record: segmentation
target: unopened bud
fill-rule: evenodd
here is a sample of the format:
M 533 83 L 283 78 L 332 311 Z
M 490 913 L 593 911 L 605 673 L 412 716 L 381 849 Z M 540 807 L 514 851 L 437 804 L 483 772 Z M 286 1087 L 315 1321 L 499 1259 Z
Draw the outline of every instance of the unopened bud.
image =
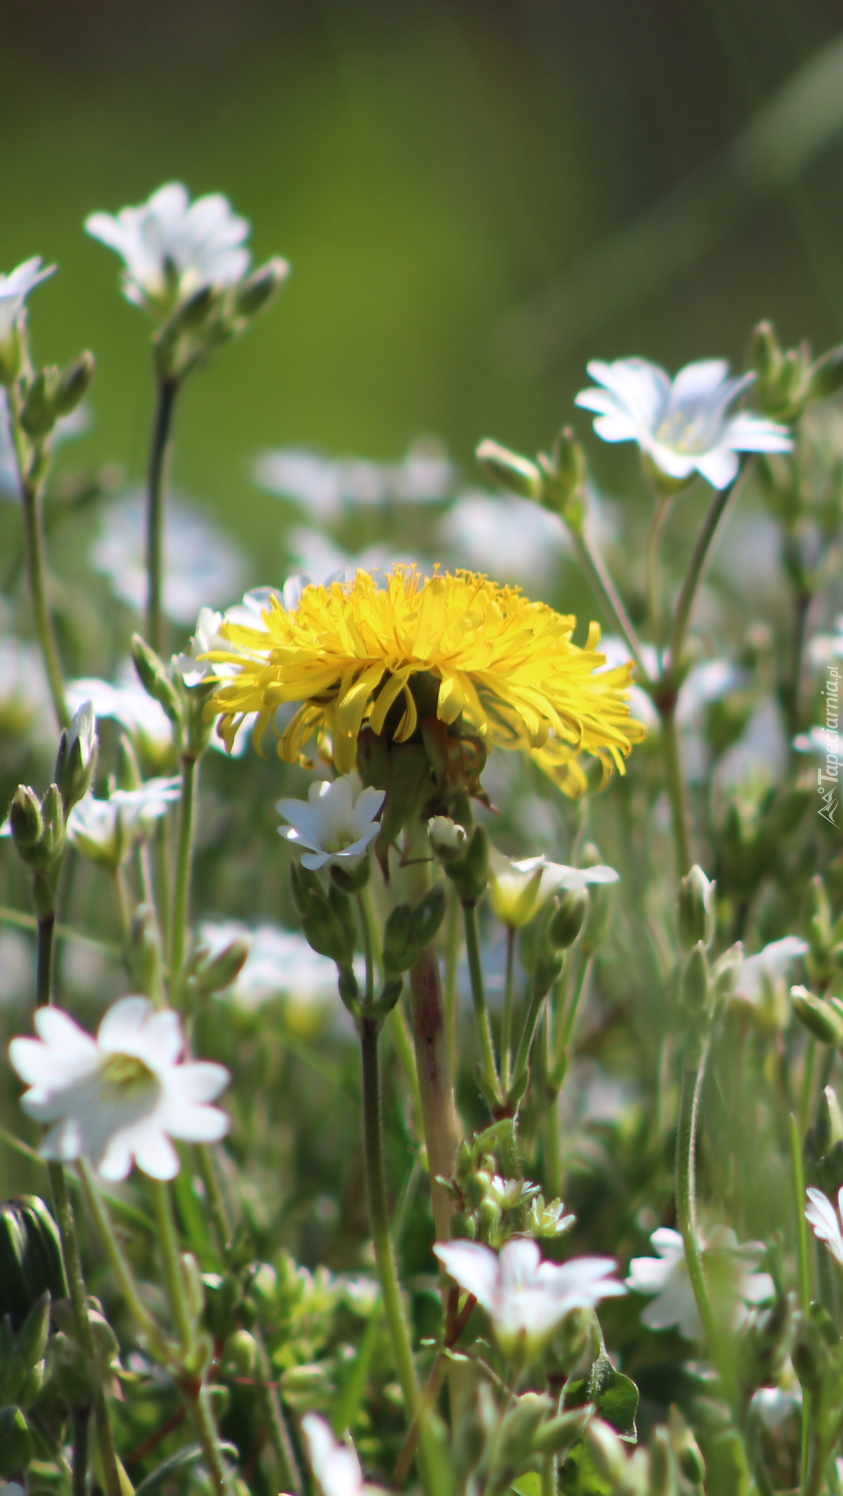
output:
M 828 1155 L 832 1149 L 843 1142 L 843 1113 L 832 1086 L 826 1086 L 823 1091 L 818 1104 L 817 1117 L 813 1132 L 813 1142 L 818 1156 Z
M 131 643 L 131 652 L 137 673 L 147 693 L 162 706 L 166 714 L 176 727 L 180 726 L 183 718 L 183 709 L 181 699 L 160 658 L 138 634 L 134 634 Z
M 93 380 L 95 369 L 95 359 L 93 353 L 87 350 L 63 370 L 54 393 L 52 403 L 54 415 L 58 417 L 68 415 L 77 408 L 87 393 Z
M 715 886 L 696 863 L 687 875 L 680 880 L 678 899 L 678 929 L 680 944 L 687 954 L 699 941 L 707 948 L 713 939 L 715 922 L 714 899 Z
M 0 1411 L 0 1475 L 10 1479 L 26 1469 L 33 1457 L 33 1441 L 26 1418 L 22 1410 L 16 1407 L 2 1407 Z
M 91 701 L 86 701 L 75 713 L 68 728 L 62 733 L 55 767 L 54 776 L 61 793 L 66 813 L 87 794 L 93 781 L 97 756 L 96 716 Z
M 822 878 L 816 874 L 811 881 L 807 891 L 805 908 L 806 918 L 805 936 L 811 948 L 813 957 L 821 959 L 827 954 L 831 936 L 831 908 Z
M 47 1292 L 54 1300 L 66 1297 L 67 1289 L 57 1228 L 45 1203 L 38 1196 L 23 1196 L 0 1203 L 0 1322 L 9 1314 L 14 1328 L 18 1328 Z
M 187 332 L 196 330 L 206 321 L 218 298 L 218 293 L 214 285 L 204 285 L 188 297 L 177 309 L 169 328 L 174 332 Z
M 446 875 L 454 885 L 461 902 L 468 905 L 476 904 L 487 888 L 489 877 L 489 837 L 485 827 L 479 824 L 474 827 L 462 854 L 458 860 L 448 861 L 440 855 Z
M 540 500 L 542 491 L 541 475 L 535 463 L 492 440 L 486 439 L 478 446 L 476 454 L 480 466 L 489 478 L 504 489 L 526 499 Z
M 126 956 L 134 988 L 150 997 L 159 988 L 162 958 L 157 917 L 153 906 L 142 902 L 135 910 L 132 920 Z
M 16 849 L 24 861 L 29 861 L 41 842 L 44 826 L 40 800 L 34 791 L 29 786 L 19 785 L 15 793 L 9 812 L 9 816 L 12 838 Z
M 238 316 L 252 318 L 269 306 L 290 273 L 290 264 L 280 257 L 274 257 L 239 284 L 235 292 L 235 311 Z
M 564 893 L 549 918 L 546 928 L 547 940 L 557 950 L 567 950 L 576 940 L 585 922 L 590 906 L 590 896 L 587 888 L 569 890 Z
M 351 968 L 356 940 L 353 915 L 347 896 L 332 883 L 329 894 L 326 893 L 317 874 L 294 862 L 291 871 L 293 897 L 302 920 L 303 932 L 311 947 L 319 953 L 333 959 L 340 968 Z
M 715 963 L 712 973 L 716 995 L 719 1001 L 727 1001 L 737 989 L 742 972 L 744 955 L 742 942 L 738 941 L 721 954 Z
M 232 984 L 242 969 L 249 955 L 250 943 L 247 934 L 233 938 L 221 951 L 212 956 L 206 949 L 200 949 L 191 965 L 189 977 L 201 993 L 210 993 L 224 990 Z
M 428 820 L 428 831 L 432 849 L 439 860 L 446 864 L 462 858 L 468 843 L 468 834 L 465 828 L 446 816 L 438 815 Z
M 610 1425 L 602 1420 L 594 1418 L 589 1426 L 586 1436 L 597 1472 L 609 1483 L 610 1489 L 624 1484 L 627 1468 L 627 1456 L 623 1442 Z
M 843 1042 L 843 1019 L 832 1006 L 808 991 L 803 985 L 791 986 L 790 992 L 793 1011 L 810 1033 L 825 1044 L 837 1047 Z
M 758 324 L 753 332 L 751 350 L 752 362 L 758 373 L 760 384 L 778 380 L 784 365 L 784 358 L 773 325 L 765 320 Z
M 59 378 L 59 372 L 56 367 L 43 368 L 34 376 L 27 392 L 20 420 L 21 425 L 26 433 L 36 441 L 47 436 L 54 426 L 56 417 L 54 405 L 55 394 Z
M 668 1426 L 672 1443 L 682 1475 L 695 1487 L 702 1487 L 705 1479 L 706 1467 L 702 1453 L 692 1432 L 678 1408 L 673 1405 L 670 1410 Z
M 387 921 L 384 936 L 384 968 L 388 976 L 394 976 L 402 973 L 414 965 L 423 948 L 431 942 L 438 931 L 445 913 L 447 898 L 444 888 L 436 884 L 414 908 L 405 903 L 393 909 Z
M 711 990 L 711 984 L 705 946 L 699 941 L 688 955 L 682 973 L 680 985 L 680 1002 L 686 1014 L 693 1020 L 701 1018 L 707 1012 Z
M 42 800 L 43 830 L 40 847 L 45 866 L 51 864 L 63 849 L 65 836 L 65 818 L 63 798 L 57 785 L 53 783 L 48 788 Z
M 257 1344 L 253 1335 L 245 1329 L 238 1329 L 225 1340 L 224 1355 L 225 1361 L 233 1367 L 241 1376 L 253 1377 L 257 1364 Z

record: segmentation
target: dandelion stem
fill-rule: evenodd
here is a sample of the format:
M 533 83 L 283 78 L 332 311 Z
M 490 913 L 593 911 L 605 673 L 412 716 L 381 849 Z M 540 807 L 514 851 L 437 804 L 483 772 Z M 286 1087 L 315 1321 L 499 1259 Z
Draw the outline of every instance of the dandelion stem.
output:
M 475 904 L 463 903 L 464 922 L 471 986 L 481 1053 L 481 1067 L 484 1083 L 490 1098 L 499 1099 L 500 1089 L 494 1052 L 494 1047 L 486 1000 L 480 952 Z
M 170 992 L 172 1005 L 178 1007 L 185 954 L 189 918 L 193 849 L 194 814 L 199 765 L 194 755 L 182 754 L 181 765 L 182 790 L 180 801 L 170 940 Z
M 363 1017 L 360 1022 L 363 1086 L 365 1159 L 370 1223 L 386 1316 L 398 1375 L 408 1417 L 415 1418 L 419 1397 L 409 1331 L 403 1309 L 390 1229 L 384 1169 L 378 1044 L 379 1020 Z
M 147 512 L 147 575 L 148 581 L 146 622 L 147 642 L 159 654 L 164 645 L 162 604 L 164 512 L 164 502 L 171 450 L 171 430 L 176 398 L 180 387 L 178 379 L 171 375 L 165 375 L 158 380 L 157 400 L 148 469 Z

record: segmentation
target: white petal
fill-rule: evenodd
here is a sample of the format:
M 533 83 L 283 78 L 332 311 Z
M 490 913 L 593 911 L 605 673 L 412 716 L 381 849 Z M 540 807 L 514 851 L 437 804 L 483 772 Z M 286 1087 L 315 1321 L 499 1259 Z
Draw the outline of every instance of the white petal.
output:
M 691 363 L 680 371 L 673 382 L 672 401 L 676 404 L 707 403 L 715 398 L 729 372 L 729 363 L 721 359 L 707 359 Z
M 645 1294 L 653 1294 L 661 1291 L 671 1270 L 671 1265 L 662 1258 L 641 1257 L 630 1260 L 630 1271 L 626 1281 L 628 1287 L 634 1291 Z
M 190 1061 L 179 1065 L 171 1081 L 181 1101 L 192 1103 L 205 1103 L 215 1100 L 231 1081 L 230 1073 L 223 1065 L 205 1061 Z
M 215 1106 L 182 1102 L 175 1104 L 171 1102 L 161 1116 L 161 1122 L 172 1136 L 182 1141 L 191 1142 L 217 1142 L 228 1133 L 230 1126 L 230 1119 L 226 1113 Z
M 594 429 L 597 435 L 607 442 L 621 442 L 631 440 L 640 441 L 642 435 L 641 430 L 631 418 L 622 413 L 599 416 L 594 422 Z
M 101 1021 L 98 1033 L 98 1041 L 101 1049 L 107 1052 L 123 1052 L 126 1045 L 132 1043 L 151 1010 L 151 1005 L 147 999 L 138 996 L 121 999 L 108 1010 Z
M 141 1170 L 153 1178 L 161 1180 L 169 1180 L 175 1178 L 180 1169 L 180 1161 L 177 1153 L 170 1140 L 157 1124 L 152 1122 L 134 1134 L 132 1141 L 136 1162 Z
M 51 1006 L 42 1006 L 35 1012 L 34 1025 L 39 1036 L 45 1044 L 56 1049 L 64 1057 L 72 1052 L 81 1058 L 90 1056 L 92 1048 L 96 1048 L 95 1041 L 66 1013 L 62 1009 Z
M 740 451 L 766 451 L 781 452 L 790 451 L 793 446 L 793 440 L 787 427 L 749 412 L 740 412 L 728 421 L 725 432 L 725 438 L 733 449 Z
M 495 1291 L 499 1281 L 499 1266 L 497 1257 L 491 1249 L 479 1243 L 466 1241 L 435 1245 L 433 1250 L 447 1272 L 463 1289 L 472 1294 L 487 1311 L 491 1311 L 494 1303 Z
M 721 490 L 727 487 L 736 477 L 740 466 L 739 460 L 733 451 L 729 448 L 722 446 L 695 458 L 695 466 L 702 476 L 716 488 Z
M 150 1012 L 131 1044 L 130 1052 L 147 1062 L 153 1069 L 175 1065 L 183 1049 L 183 1040 L 180 1016 L 172 1010 Z

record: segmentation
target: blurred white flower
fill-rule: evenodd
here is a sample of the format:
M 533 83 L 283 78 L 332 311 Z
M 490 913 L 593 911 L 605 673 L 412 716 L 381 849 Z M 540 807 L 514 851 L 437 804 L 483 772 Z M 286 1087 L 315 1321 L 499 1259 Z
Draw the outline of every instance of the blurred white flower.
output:
M 447 548 L 457 565 L 470 567 L 504 583 L 529 584 L 534 589 L 550 579 L 558 569 L 560 557 L 571 548 L 566 529 L 557 517 L 537 504 L 513 495 L 498 497 L 479 491 L 469 491 L 459 497 L 440 523 L 437 532 L 438 544 Z
M 16 1004 L 32 995 L 34 988 L 34 943 L 16 928 L 0 929 L 0 1006 Z
M 173 1179 L 179 1171 L 179 1159 L 170 1138 L 196 1142 L 218 1141 L 228 1131 L 228 1116 L 210 1104 L 229 1082 L 229 1072 L 217 1063 L 180 1061 L 184 1043 L 179 1015 L 172 1011 L 156 1011 L 144 997 L 123 997 L 107 1011 L 94 1039 L 60 1008 L 44 1006 L 36 1011 L 34 1021 L 39 1038 L 16 1037 L 9 1047 L 10 1063 L 29 1088 L 20 1101 L 25 1113 L 48 1126 L 39 1149 L 44 1158 L 65 1162 L 87 1156 L 102 1177 L 112 1180 L 125 1179 L 135 1164 L 154 1179 Z
M 41 282 L 53 274 L 57 267 L 53 266 L 41 269 L 42 262 L 40 256 L 25 261 L 8 274 L 0 273 L 0 350 L 7 344 L 23 312 L 28 294 Z
M 759 702 L 740 738 L 726 750 L 716 763 L 713 778 L 713 787 L 716 795 L 727 802 L 733 791 L 748 781 L 760 782 L 766 785 L 780 782 L 786 773 L 788 756 L 788 741 L 779 704 L 771 695 Z
M 231 987 L 224 994 L 245 1010 L 251 1010 L 280 995 L 288 996 L 300 1008 L 319 1008 L 333 1003 L 337 996 L 336 968 L 332 960 L 313 951 L 300 931 L 292 932 L 267 923 L 252 929 L 236 921 L 203 922 L 199 931 L 199 942 L 215 955 L 224 950 L 235 938 L 249 937 L 249 955 Z
M 490 878 L 489 891 L 493 909 L 503 923 L 513 928 L 521 928 L 537 916 L 550 898 L 557 892 L 583 889 L 592 884 L 604 884 L 618 881 L 619 876 L 615 870 L 603 865 L 580 869 L 572 868 L 549 861 L 543 855 L 514 861 L 508 858 L 492 846 L 489 855 Z
M 51 696 L 41 653 L 37 645 L 22 641 L 12 634 L 0 635 L 0 728 L 5 743 L 32 730 L 34 737 L 39 737 L 39 729 L 47 731 L 52 720 Z
M 6 392 L 0 388 L 0 497 L 16 502 L 20 501 L 20 481 L 17 459 L 10 427 Z M 83 434 L 89 428 L 91 417 L 89 407 L 83 404 L 70 414 L 59 419 L 53 429 L 51 440 L 54 449 L 65 441 Z
M 840 1212 L 843 1208 L 843 1189 L 839 1190 L 836 1209 L 827 1196 L 819 1189 L 811 1187 L 806 1192 L 809 1203 L 805 1210 L 805 1215 L 817 1240 L 824 1242 L 830 1254 L 842 1269 L 843 1267 L 843 1231 Z
M 687 1268 L 683 1239 L 678 1231 L 659 1227 L 649 1237 L 659 1256 L 632 1259 L 626 1284 L 634 1292 L 656 1296 L 641 1314 L 642 1322 L 653 1331 L 676 1327 L 687 1340 L 702 1338 L 702 1329 Z M 731 1302 L 732 1323 L 736 1326 L 745 1318 L 748 1304 L 762 1303 L 774 1296 L 775 1289 L 772 1276 L 756 1270 L 766 1251 L 762 1243 L 740 1244 L 732 1228 L 717 1225 L 708 1234 L 704 1242 L 703 1255 L 711 1287 L 718 1297 L 724 1294 Z
M 383 507 L 391 501 L 410 503 L 438 502 L 446 498 L 452 486 L 454 470 L 442 447 L 433 439 L 422 439 L 412 445 L 403 460 L 397 464 L 385 464 L 358 458 L 329 458 L 311 449 L 297 448 L 271 450 L 258 457 L 253 468 L 253 477 L 258 486 L 298 503 L 313 522 L 332 522 L 359 508 Z
M 310 785 L 307 802 L 287 797 L 276 802 L 278 813 L 291 824 L 279 828 L 279 834 L 289 841 L 307 849 L 301 856 L 302 865 L 310 871 L 332 866 L 356 868 L 381 830 L 376 818 L 385 798 L 385 792 L 370 787 L 362 789 L 357 775 L 343 775 L 332 782 L 327 779 Z
M 307 1413 L 302 1420 L 302 1427 L 307 1444 L 309 1462 L 322 1496 L 386 1496 L 382 1489 L 369 1484 L 365 1480 L 353 1445 L 337 1441 L 328 1423 L 324 1419 L 313 1413 Z
M 246 568 L 244 558 L 234 538 L 211 523 L 198 508 L 176 497 L 169 504 L 164 547 L 163 606 L 166 616 L 176 624 L 193 625 L 201 607 L 225 602 L 240 589 Z M 115 597 L 140 613 L 145 605 L 147 589 L 145 551 L 146 501 L 142 492 L 135 491 L 107 506 L 103 513 L 101 530 L 89 553 L 92 567 L 107 578 Z
M 843 657 L 843 614 L 834 620 L 834 632 L 814 635 L 807 644 L 807 655 L 810 663 L 816 672 L 825 671 L 828 665 Z
M 97 799 L 90 793 L 74 806 L 67 820 L 67 835 L 79 851 L 99 865 L 112 869 L 118 866 L 140 841 L 147 839 L 153 833 L 155 821 L 166 813 L 169 804 L 179 799 L 182 781 L 177 777 L 150 779 L 136 790 L 116 790 L 106 799 Z
M 412 555 L 397 551 L 392 546 L 382 543 L 374 544 L 357 553 L 345 551 L 323 532 L 305 527 L 295 527 L 286 535 L 285 544 L 294 561 L 311 578 L 327 584 L 333 580 L 353 579 L 358 570 L 388 572 L 397 561 L 420 565 Z
M 113 719 L 125 728 L 136 749 L 145 760 L 157 766 L 167 763 L 173 752 L 173 727 L 160 704 L 149 696 L 139 681 L 132 663 L 128 661 L 115 685 L 98 678 L 81 678 L 68 683 L 66 695 L 71 711 L 75 711 L 87 700 L 91 701 L 97 718 Z
M 466 1240 L 434 1245 L 434 1251 L 448 1274 L 489 1313 L 498 1343 L 505 1355 L 522 1359 L 537 1355 L 562 1320 L 575 1308 L 593 1307 L 604 1298 L 625 1294 L 625 1287 L 609 1276 L 617 1267 L 612 1259 L 586 1256 L 561 1265 L 541 1260 L 540 1248 L 533 1239 L 515 1238 L 505 1245 L 499 1255 L 483 1244 Z
M 779 984 L 784 987 L 788 967 L 796 960 L 808 953 L 809 947 L 806 941 L 794 935 L 788 935 L 767 945 L 759 952 L 744 959 L 734 997 L 754 1006 L 761 1004 L 769 990 Z
M 808 732 L 797 735 L 793 740 L 793 746 L 796 751 L 819 759 L 824 762 L 829 754 L 837 752 L 838 737 L 835 729 L 821 725 L 811 727 Z
M 751 374 L 729 380 L 727 362 L 716 359 L 701 360 L 684 367 L 672 382 L 662 368 L 638 357 L 607 363 L 595 359 L 587 365 L 588 373 L 602 389 L 589 388 L 577 394 L 576 405 L 596 413 L 595 432 L 608 442 L 635 441 L 657 469 L 675 481 L 689 480 L 697 471 L 719 490 L 729 485 L 739 470 L 738 451 L 789 451 L 793 443 L 786 427 L 747 411 L 728 416 L 728 408 L 753 379 Z
M 201 607 L 187 650 L 173 657 L 172 662 L 173 671 L 182 678 L 186 686 L 193 687 L 201 683 L 215 668 L 212 662 L 200 657 L 215 649 L 228 646 L 228 641 L 222 641 L 220 630 L 224 620 L 222 614 L 208 607 Z
M 249 268 L 250 252 L 243 246 L 251 228 L 247 220 L 234 214 L 227 198 L 216 193 L 191 201 L 184 185 L 175 182 L 162 186 L 143 204 L 123 208 L 115 215 L 97 211 L 85 220 L 85 231 L 121 255 L 125 265 L 122 278 L 124 295 L 137 306 L 166 309 L 206 286 L 222 287 L 240 280 Z
M 463 826 L 444 815 L 438 815 L 428 819 L 428 833 L 434 851 L 457 854 L 467 846 L 468 840 L 468 833 Z

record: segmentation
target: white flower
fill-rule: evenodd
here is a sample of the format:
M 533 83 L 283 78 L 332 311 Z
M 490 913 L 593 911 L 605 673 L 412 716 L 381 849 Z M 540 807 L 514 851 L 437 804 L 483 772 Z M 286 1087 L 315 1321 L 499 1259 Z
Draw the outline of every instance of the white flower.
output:
M 556 516 L 535 503 L 512 495 L 503 498 L 480 491 L 467 491 L 458 498 L 438 527 L 437 538 L 452 554 L 459 565 L 471 567 L 505 583 L 530 584 L 533 591 L 558 573 L 560 559 L 570 548 L 567 531 Z
M 17 1482 L 4 1482 L 0 1487 L 0 1496 L 25 1496 L 24 1488 Z
M 46 732 L 52 715 L 51 701 L 47 679 L 40 650 L 37 645 L 20 640 L 11 634 L 0 637 L 0 730 L 6 743 L 31 729 L 37 739 L 39 727 Z
M 236 938 L 249 937 L 249 956 L 226 994 L 240 1007 L 251 1010 L 280 995 L 288 997 L 294 1005 L 303 1009 L 324 1007 L 335 1001 L 337 996 L 336 967 L 332 960 L 313 951 L 302 934 L 266 924 L 251 929 L 235 920 L 220 923 L 204 922 L 199 929 L 199 940 L 214 956 L 222 951 Z
M 498 1174 L 491 1178 L 487 1191 L 487 1197 L 502 1210 L 511 1210 L 530 1203 L 540 1192 L 540 1187 L 522 1179 L 508 1179 Z
M 337 1441 L 328 1423 L 316 1414 L 307 1413 L 302 1420 L 302 1427 L 307 1443 L 309 1461 L 320 1490 L 323 1496 L 386 1496 L 382 1489 L 365 1482 L 356 1453 L 352 1445 Z
M 177 497 L 169 501 L 163 560 L 163 611 L 172 622 L 186 626 L 193 624 L 201 607 L 225 602 L 241 588 L 246 564 L 235 539 L 210 523 L 198 508 Z M 90 561 L 94 569 L 106 577 L 116 598 L 140 613 L 146 604 L 147 578 L 145 554 L 146 500 L 143 494 L 137 490 L 107 506 L 103 513 L 101 532 L 91 548 Z
M 432 847 L 436 851 L 458 854 L 466 847 L 468 840 L 468 834 L 463 826 L 444 815 L 438 815 L 428 819 L 428 831 Z
M 356 553 L 346 551 L 321 530 L 298 526 L 287 533 L 285 544 L 294 561 L 306 573 L 328 584 L 328 578 L 353 579 L 358 569 L 369 571 L 389 571 L 398 560 L 410 565 L 417 559 L 405 553 L 398 554 L 389 544 L 375 543 Z
M 756 954 L 744 959 L 735 997 L 753 1006 L 760 1005 L 769 991 L 779 985 L 783 986 L 787 970 L 793 961 L 807 954 L 810 949 L 806 941 L 794 935 L 788 935 L 769 944 Z
M 39 283 L 53 274 L 57 267 L 53 265 L 41 270 L 41 257 L 33 257 L 20 265 L 8 275 L 0 273 L 0 349 L 8 343 L 15 327 L 23 313 L 27 296 Z
M 155 821 L 166 813 L 168 805 L 180 797 L 182 781 L 177 777 L 150 779 L 136 790 L 116 790 L 106 799 L 96 799 L 90 792 L 74 806 L 67 820 L 67 834 L 78 850 L 98 864 L 113 869 L 121 863 L 137 843 L 149 837 L 153 833 Z
M 604 884 L 616 882 L 619 876 L 612 868 L 603 865 L 581 869 L 556 864 L 541 856 L 512 861 L 492 846 L 490 852 L 490 897 L 495 913 L 503 923 L 513 928 L 521 928 L 537 916 L 550 898 L 557 892 L 584 889 L 590 884 Z
M 818 1240 L 823 1241 L 834 1260 L 843 1268 L 843 1233 L 840 1213 L 843 1208 L 843 1189 L 838 1191 L 838 1201 L 836 1210 L 826 1195 L 818 1189 L 811 1187 L 806 1192 L 809 1203 L 805 1211 L 805 1216 Z
M 626 1284 L 634 1292 L 657 1295 L 641 1314 L 642 1323 L 655 1331 L 677 1326 L 687 1340 L 702 1338 L 702 1329 L 687 1268 L 683 1239 L 678 1232 L 667 1228 L 659 1228 L 649 1237 L 659 1256 L 632 1259 Z M 718 1297 L 721 1293 L 730 1301 L 733 1326 L 739 1324 L 746 1315 L 746 1305 L 761 1303 L 773 1297 L 775 1290 L 772 1276 L 756 1270 L 766 1251 L 762 1243 L 740 1244 L 733 1230 L 717 1225 L 707 1234 L 703 1255 L 710 1286 Z
M 541 1260 L 539 1246 L 530 1238 L 515 1238 L 506 1244 L 499 1255 L 479 1242 L 459 1241 L 436 1245 L 433 1250 L 450 1276 L 465 1290 L 473 1295 L 490 1316 L 499 1345 L 506 1356 L 536 1355 L 563 1319 L 575 1308 L 593 1307 L 603 1298 L 622 1295 L 626 1289 L 609 1276 L 617 1267 L 613 1259 L 586 1256 L 561 1265 Z
M 782 1372 L 784 1382 L 774 1387 L 764 1387 L 755 1392 L 751 1401 L 751 1410 L 767 1430 L 775 1433 L 789 1418 L 801 1416 L 803 1398 L 802 1389 L 798 1382 L 791 1363 L 788 1359 Z
M 752 374 L 729 380 L 727 362 L 716 359 L 701 360 L 684 367 L 672 382 L 664 370 L 640 357 L 607 363 L 597 360 L 588 363 L 588 373 L 602 389 L 589 388 L 577 394 L 576 404 L 597 414 L 593 429 L 607 442 L 635 441 L 659 471 L 676 481 L 689 480 L 696 470 L 719 490 L 731 484 L 739 470 L 738 451 L 789 451 L 793 444 L 786 427 L 744 410 L 730 416 L 727 408 L 752 381 Z
M 264 453 L 254 462 L 253 475 L 256 483 L 271 492 L 298 503 L 312 520 L 324 522 L 340 519 L 346 513 L 361 508 L 381 507 L 393 499 L 403 502 L 437 502 L 447 497 L 453 481 L 453 467 L 438 441 L 422 439 L 412 445 L 401 463 L 390 465 L 352 457 L 333 459 L 307 448 L 277 449 Z
M 6 392 L 0 388 L 0 497 L 16 501 L 20 500 L 20 478 L 16 453 L 10 427 Z M 51 434 L 51 444 L 54 449 L 67 440 L 84 434 L 90 423 L 90 411 L 86 405 L 81 405 L 71 413 L 58 419 Z
M 69 707 L 74 711 L 87 700 L 91 702 L 97 719 L 113 719 L 126 729 L 134 746 L 144 759 L 156 766 L 162 766 L 173 757 L 173 729 L 170 720 L 159 703 L 149 696 L 138 680 L 133 665 L 129 662 L 121 672 L 117 684 L 112 684 L 98 678 L 82 678 L 69 682 L 66 691 Z
M 144 204 L 123 208 L 116 216 L 100 211 L 87 217 L 85 231 L 119 253 L 124 258 L 123 293 L 136 305 L 166 308 L 206 286 L 223 287 L 242 279 L 250 264 L 250 253 L 243 245 L 251 230 L 248 221 L 234 214 L 227 199 L 219 194 L 206 195 L 191 203 L 187 189 L 176 181 L 159 188 Z
M 39 1038 L 15 1038 L 8 1051 L 12 1066 L 29 1087 L 20 1101 L 24 1112 L 36 1120 L 50 1125 L 39 1146 L 42 1156 L 63 1163 L 86 1156 L 104 1179 L 126 1179 L 134 1163 L 154 1179 L 172 1179 L 179 1172 L 179 1159 L 170 1138 L 199 1143 L 219 1140 L 228 1130 L 228 1117 L 211 1103 L 229 1082 L 229 1071 L 217 1063 L 180 1061 L 184 1043 L 179 1015 L 172 1011 L 156 1011 L 144 997 L 123 997 L 106 1012 L 95 1039 L 61 1009 L 44 1006 L 36 1011 L 34 1021 Z
M 311 785 L 307 802 L 295 799 L 281 799 L 276 804 L 277 811 L 291 825 L 279 828 L 279 835 L 308 849 L 302 856 L 302 865 L 310 871 L 335 866 L 357 867 L 381 829 L 376 819 L 385 798 L 385 792 L 370 787 L 361 790 L 356 775 L 344 775 L 332 782 L 325 780 Z
M 188 650 L 172 658 L 173 671 L 179 675 L 188 687 L 199 685 L 209 674 L 216 673 L 213 663 L 201 657 L 213 650 L 228 646 L 228 641 L 223 641 L 219 633 L 223 623 L 223 615 L 209 607 L 201 607 Z

